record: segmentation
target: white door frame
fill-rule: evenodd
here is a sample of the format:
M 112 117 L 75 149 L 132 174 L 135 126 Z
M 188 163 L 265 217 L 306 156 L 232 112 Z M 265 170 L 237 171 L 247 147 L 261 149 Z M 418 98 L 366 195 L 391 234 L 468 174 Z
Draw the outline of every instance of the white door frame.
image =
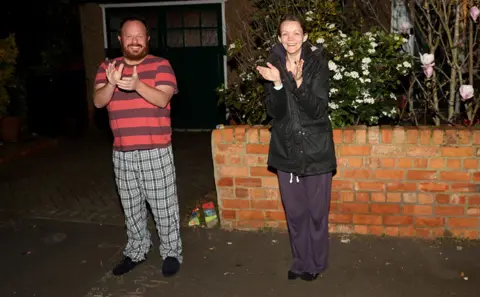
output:
M 104 43 L 104 49 L 108 49 L 108 38 L 107 33 L 106 14 L 105 10 L 108 8 L 114 8 L 137 7 L 149 7 L 172 6 L 199 5 L 206 4 L 221 4 L 222 32 L 223 46 L 226 46 L 226 31 L 225 8 L 225 2 L 228 0 L 194 0 L 190 1 L 178 1 L 156 2 L 125 3 L 111 4 L 99 4 L 102 10 L 103 25 Z M 223 56 L 224 68 L 224 82 L 227 86 L 227 56 L 225 55 Z

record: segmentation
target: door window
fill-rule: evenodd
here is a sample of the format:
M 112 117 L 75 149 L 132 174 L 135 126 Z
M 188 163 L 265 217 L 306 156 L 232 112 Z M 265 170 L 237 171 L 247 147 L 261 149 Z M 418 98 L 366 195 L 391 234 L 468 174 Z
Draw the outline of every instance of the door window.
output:
M 219 21 L 217 12 L 214 10 L 180 10 L 168 11 L 166 20 L 167 24 L 167 46 L 171 48 L 188 47 L 215 47 L 219 45 L 218 34 L 218 25 Z

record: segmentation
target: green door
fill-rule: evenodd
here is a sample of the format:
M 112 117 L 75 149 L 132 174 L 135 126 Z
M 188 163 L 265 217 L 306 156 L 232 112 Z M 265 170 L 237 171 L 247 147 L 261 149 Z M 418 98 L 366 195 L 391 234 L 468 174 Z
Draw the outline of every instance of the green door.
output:
M 213 129 L 217 124 L 225 123 L 225 109 L 217 106 L 218 98 L 215 91 L 216 87 L 224 81 L 223 52 L 221 4 L 208 4 L 202 5 L 168 6 L 132 8 L 106 8 L 106 16 L 108 36 L 108 42 L 107 57 L 112 58 L 121 55 L 120 47 L 116 36 L 122 18 L 133 15 L 138 15 L 145 19 L 149 26 L 151 38 L 150 43 L 150 54 L 168 58 L 176 74 L 179 93 L 172 98 L 171 106 L 172 125 L 173 129 Z

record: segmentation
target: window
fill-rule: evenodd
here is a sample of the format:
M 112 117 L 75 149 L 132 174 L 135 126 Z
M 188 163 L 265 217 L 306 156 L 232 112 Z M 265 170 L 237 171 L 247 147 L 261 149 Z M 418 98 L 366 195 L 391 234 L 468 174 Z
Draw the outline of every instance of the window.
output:
M 219 45 L 218 34 L 218 17 L 216 11 L 200 10 L 190 10 L 186 11 L 168 11 L 166 20 L 167 24 L 167 46 L 172 48 L 185 47 L 213 47 Z

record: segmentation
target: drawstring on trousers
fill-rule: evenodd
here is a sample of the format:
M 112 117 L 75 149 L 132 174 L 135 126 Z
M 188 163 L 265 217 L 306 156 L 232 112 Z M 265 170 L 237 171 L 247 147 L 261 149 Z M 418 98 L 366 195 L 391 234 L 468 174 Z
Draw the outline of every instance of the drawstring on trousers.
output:
M 290 176 L 290 183 L 294 182 L 293 181 L 293 173 L 291 173 Z M 296 176 L 296 182 L 299 183 L 299 178 L 300 177 Z

